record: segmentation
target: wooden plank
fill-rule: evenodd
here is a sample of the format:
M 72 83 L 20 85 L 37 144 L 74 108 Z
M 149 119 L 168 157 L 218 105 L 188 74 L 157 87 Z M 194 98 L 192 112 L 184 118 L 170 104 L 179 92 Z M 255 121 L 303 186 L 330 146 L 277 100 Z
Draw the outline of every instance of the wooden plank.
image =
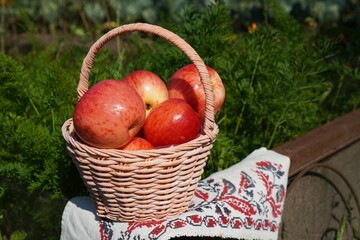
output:
M 293 140 L 289 141 L 272 149 L 279 153 L 287 156 L 291 159 L 291 163 L 289 173 L 289 177 L 293 176 L 309 165 L 322 160 L 339 151 L 349 145 L 360 139 L 360 109 L 351 112 L 317 128 Z

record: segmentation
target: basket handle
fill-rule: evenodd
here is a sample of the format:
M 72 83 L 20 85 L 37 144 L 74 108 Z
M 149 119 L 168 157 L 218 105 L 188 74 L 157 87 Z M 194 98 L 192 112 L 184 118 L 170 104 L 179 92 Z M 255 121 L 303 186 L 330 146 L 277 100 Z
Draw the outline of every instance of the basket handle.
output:
M 111 30 L 98 39 L 91 47 L 82 63 L 80 78 L 77 89 L 79 100 L 89 87 L 89 80 L 90 71 L 96 55 L 107 42 L 122 34 L 139 31 L 156 35 L 165 39 L 180 49 L 192 62 L 196 67 L 199 73 L 201 81 L 204 87 L 205 95 L 205 119 L 203 127 L 204 132 L 213 140 L 215 137 L 213 132 L 215 128 L 213 98 L 213 94 L 209 76 L 205 63 L 203 61 L 196 51 L 184 40 L 172 32 L 159 26 L 145 23 L 135 23 L 133 24 L 128 24 L 120 26 Z

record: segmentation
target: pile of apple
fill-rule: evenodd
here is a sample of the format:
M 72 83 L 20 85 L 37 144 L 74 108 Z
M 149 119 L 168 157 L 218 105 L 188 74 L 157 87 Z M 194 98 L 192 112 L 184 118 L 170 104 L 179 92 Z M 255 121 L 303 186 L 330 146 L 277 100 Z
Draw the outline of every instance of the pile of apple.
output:
M 86 144 L 99 148 L 112 148 L 126 150 L 143 150 L 185 143 L 197 137 L 200 133 L 205 116 L 205 93 L 197 70 L 194 64 L 189 64 L 176 71 L 170 78 L 167 84 L 157 75 L 147 70 L 139 70 L 131 73 L 122 80 L 107 79 L 101 81 L 91 87 L 79 100 L 74 109 L 73 120 L 75 132 Z M 214 113 L 218 112 L 224 102 L 225 94 L 225 88 L 219 75 L 213 68 L 206 66 L 208 71 L 214 96 Z

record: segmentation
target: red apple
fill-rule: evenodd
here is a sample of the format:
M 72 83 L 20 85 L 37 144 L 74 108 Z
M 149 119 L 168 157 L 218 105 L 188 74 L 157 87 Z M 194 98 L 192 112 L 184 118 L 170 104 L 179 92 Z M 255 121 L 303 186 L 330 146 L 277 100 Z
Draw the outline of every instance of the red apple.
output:
M 120 148 L 122 150 L 127 150 L 131 151 L 140 150 L 147 150 L 152 149 L 154 148 L 152 144 L 144 138 L 135 136 L 135 137 L 132 138 L 130 142 Z
M 74 109 L 73 118 L 74 128 L 79 137 L 86 143 L 92 146 L 100 148 L 119 148 L 127 143 L 139 132 L 143 125 L 145 120 L 145 106 L 140 96 L 131 86 L 124 82 L 117 80 L 103 80 L 90 88 L 79 100 Z
M 199 115 L 193 110 L 191 106 L 182 99 L 173 98 L 165 101 L 159 104 L 150 112 L 145 121 L 143 132 L 146 139 L 155 147 L 162 146 L 175 145 L 187 142 L 197 137 L 201 129 L 201 121 Z
M 161 78 L 157 75 L 149 71 L 145 70 L 138 70 L 126 76 L 123 80 L 131 86 L 139 93 L 143 100 L 145 104 L 146 108 L 146 115 L 158 104 L 168 99 L 168 90 L 166 85 Z
M 169 93 L 169 98 L 179 98 L 183 99 L 194 108 L 195 111 L 198 112 L 202 120 L 205 118 L 205 92 L 201 81 L 200 76 L 194 64 L 189 64 L 179 69 L 171 76 L 167 85 Z M 217 113 L 223 105 L 225 98 L 225 88 L 223 84 L 222 80 L 217 72 L 213 68 L 206 66 L 208 71 L 211 84 L 213 92 L 214 100 L 214 113 Z

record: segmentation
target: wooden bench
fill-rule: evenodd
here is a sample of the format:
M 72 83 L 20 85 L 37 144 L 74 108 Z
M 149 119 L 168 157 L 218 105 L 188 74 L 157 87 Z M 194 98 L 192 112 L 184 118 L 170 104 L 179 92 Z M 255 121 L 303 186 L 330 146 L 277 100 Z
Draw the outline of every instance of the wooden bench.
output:
M 288 189 L 283 218 L 283 233 L 280 239 L 321 239 L 326 235 L 332 237 L 342 231 L 342 235 L 347 237 L 339 239 L 350 239 L 360 232 L 360 206 L 359 202 L 360 186 L 360 108 L 334 120 L 299 137 L 274 148 L 273 150 L 291 158 Z M 352 222 L 350 218 L 354 220 L 357 224 Z

